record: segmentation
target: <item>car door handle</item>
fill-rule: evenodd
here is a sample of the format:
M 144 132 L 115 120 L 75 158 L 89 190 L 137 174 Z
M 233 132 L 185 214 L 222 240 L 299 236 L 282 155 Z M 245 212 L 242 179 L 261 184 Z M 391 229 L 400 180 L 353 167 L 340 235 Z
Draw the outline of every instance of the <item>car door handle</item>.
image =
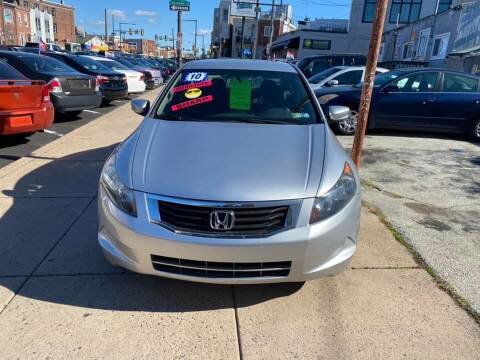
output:
M 429 104 L 434 102 L 434 100 L 432 99 L 424 99 L 422 102 L 423 105 Z

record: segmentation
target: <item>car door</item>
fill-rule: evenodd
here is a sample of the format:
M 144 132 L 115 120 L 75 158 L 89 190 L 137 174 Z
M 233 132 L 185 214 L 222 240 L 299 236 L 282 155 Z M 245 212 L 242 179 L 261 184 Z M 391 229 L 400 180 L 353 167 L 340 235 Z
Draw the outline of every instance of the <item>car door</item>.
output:
M 437 99 L 435 103 L 434 111 L 438 120 L 438 127 L 448 131 L 465 132 L 470 130 L 473 125 L 473 121 L 480 115 L 480 82 L 479 78 L 471 75 L 453 72 L 444 72 L 441 90 L 437 95 Z
M 434 111 L 440 76 L 440 72 L 436 71 L 421 71 L 410 73 L 387 84 L 378 91 L 374 99 L 373 114 L 375 121 L 375 127 L 407 129 L 429 129 L 436 121 Z
M 343 85 L 344 86 L 352 86 L 357 84 L 361 82 L 362 81 L 363 71 L 362 69 L 347 69 L 341 73 L 331 78 L 330 80 L 337 80 L 339 86 Z

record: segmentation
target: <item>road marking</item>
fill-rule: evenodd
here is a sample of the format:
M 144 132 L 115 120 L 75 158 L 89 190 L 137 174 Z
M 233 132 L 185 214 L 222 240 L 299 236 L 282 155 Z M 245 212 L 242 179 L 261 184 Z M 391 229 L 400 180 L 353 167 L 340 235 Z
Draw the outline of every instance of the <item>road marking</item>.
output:
M 102 113 L 96 111 L 90 110 L 82 110 L 85 112 L 96 114 L 100 114 L 101 116 Z
M 45 129 L 43 129 L 43 132 L 50 134 L 52 134 L 59 137 L 63 136 L 65 135 L 51 130 Z

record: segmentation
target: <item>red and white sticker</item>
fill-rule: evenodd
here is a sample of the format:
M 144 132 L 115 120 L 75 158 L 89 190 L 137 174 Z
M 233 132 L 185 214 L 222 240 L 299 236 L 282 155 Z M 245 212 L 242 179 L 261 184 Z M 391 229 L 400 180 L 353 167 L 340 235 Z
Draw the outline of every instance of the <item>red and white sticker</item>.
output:
M 187 101 L 174 105 L 171 107 L 172 111 L 178 111 L 194 106 L 206 103 L 213 101 L 213 97 L 212 95 L 209 95 L 195 99 Z
M 173 93 L 176 93 L 185 91 L 189 90 L 193 88 L 197 88 L 208 87 L 212 86 L 212 82 L 211 80 L 207 80 L 207 81 L 193 83 L 180 86 L 176 87 L 173 88 Z

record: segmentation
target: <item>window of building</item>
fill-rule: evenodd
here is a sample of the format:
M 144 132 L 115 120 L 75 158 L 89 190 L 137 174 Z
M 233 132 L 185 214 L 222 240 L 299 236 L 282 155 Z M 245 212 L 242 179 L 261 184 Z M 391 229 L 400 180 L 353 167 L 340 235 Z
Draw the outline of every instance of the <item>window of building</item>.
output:
M 423 59 L 426 57 L 429 40 L 430 36 L 431 28 L 427 28 L 420 31 L 417 44 L 416 58 L 419 58 Z
M 57 25 L 55 22 L 53 25 L 53 32 L 56 33 L 57 33 L 58 29 L 57 30 Z
M 29 1 L 25 0 L 23 1 L 23 5 L 25 8 L 29 8 Z
M 41 32 L 41 23 L 40 18 L 36 17 L 35 18 L 36 30 L 40 32 Z
M 384 57 L 385 47 L 385 43 L 381 43 L 381 44 L 378 57 L 378 62 L 382 62 Z
M 376 0 L 365 0 L 363 12 L 363 16 L 362 21 L 365 23 L 369 23 L 373 22 L 375 14 L 376 6 Z
M 445 59 L 447 54 L 448 45 L 450 33 L 445 33 L 447 34 L 443 34 L 434 36 L 433 41 L 433 46 L 431 59 L 433 60 L 438 59 Z
M 271 33 L 272 27 L 269 25 L 268 25 L 264 27 L 264 37 L 269 37 Z
M 408 23 L 416 21 L 419 19 L 422 5 L 422 0 L 392 0 L 389 21 L 391 23 Z
M 402 60 L 411 60 L 413 56 L 413 42 L 408 42 L 403 45 L 402 58 Z
M 446 11 L 450 8 L 452 1 L 453 0 L 439 0 L 437 12 L 438 13 Z
M 55 8 L 51 8 L 50 13 L 54 18 L 56 16 L 56 12 Z
M 469 76 L 465 76 L 460 74 L 450 73 L 444 73 L 444 79 L 442 88 L 442 92 L 479 92 L 479 80 L 475 78 Z
M 50 33 L 50 29 L 49 22 L 46 18 L 45 23 L 45 31 L 48 33 Z
M 320 40 L 308 39 L 304 39 L 303 42 L 303 48 L 306 49 L 325 50 L 330 50 L 331 48 L 331 40 Z
M 224 9 L 223 12 L 223 21 L 228 21 L 228 9 Z
M 34 3 L 33 7 L 34 9 L 38 9 L 39 8 L 39 4 L 38 3 Z

